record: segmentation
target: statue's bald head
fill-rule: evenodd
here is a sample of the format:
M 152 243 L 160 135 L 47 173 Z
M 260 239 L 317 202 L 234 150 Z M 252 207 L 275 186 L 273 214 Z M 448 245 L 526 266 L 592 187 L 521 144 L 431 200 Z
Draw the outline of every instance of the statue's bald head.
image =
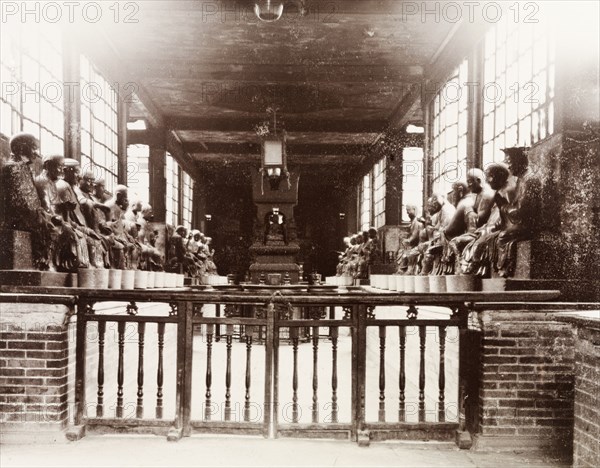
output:
M 486 182 L 486 178 L 484 173 L 481 169 L 477 168 L 471 168 L 467 173 L 467 185 L 471 193 L 480 193 L 482 189 Z
M 9 143 L 11 152 L 16 156 L 25 157 L 32 161 L 33 160 L 40 157 L 39 148 L 39 139 L 30 133 L 21 132 L 16 134 L 11 138 Z
M 144 219 L 148 221 L 150 221 L 154 219 L 153 209 L 151 205 L 147 203 L 144 203 L 141 208 L 141 214 Z
M 127 195 L 128 187 L 120 184 L 115 187 L 114 192 L 116 200 L 116 204 L 123 210 L 127 210 L 129 203 Z
M 446 200 L 445 196 L 440 193 L 434 193 L 428 200 L 428 212 L 432 215 L 440 211 Z
M 503 163 L 493 163 L 488 165 L 486 169 L 486 173 L 487 181 L 492 189 L 497 190 L 501 189 L 505 186 L 508 180 L 510 173 L 507 165 Z
M 115 195 L 121 194 L 125 194 L 126 196 L 128 189 L 128 187 L 124 185 L 117 185 L 114 190 Z

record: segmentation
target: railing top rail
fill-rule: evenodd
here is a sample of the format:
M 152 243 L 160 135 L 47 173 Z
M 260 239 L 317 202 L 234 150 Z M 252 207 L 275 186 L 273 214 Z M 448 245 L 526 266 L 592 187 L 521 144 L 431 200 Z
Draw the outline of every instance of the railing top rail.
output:
M 6 293 L 2 292 L 0 295 L 0 303 L 39 303 L 65 305 L 74 305 L 76 302 L 76 296 L 71 295 L 44 294 L 42 301 L 39 294 L 39 293 L 32 294 L 22 293 Z
M 567 311 L 590 310 L 600 310 L 600 303 L 588 302 L 554 302 L 550 301 L 546 302 L 526 302 L 522 301 L 516 302 L 476 302 L 472 304 L 471 309 L 478 311 L 479 310 L 488 310 L 492 309 L 501 311 L 504 310 L 521 310 L 525 309 L 530 312 L 537 311 L 551 312 L 556 311 Z
M 336 294 L 316 294 L 281 291 L 278 295 L 248 292 L 200 291 L 187 288 L 154 290 L 101 290 L 97 289 L 19 286 L 0 286 L 0 293 L 23 294 L 36 294 L 39 298 L 39 302 L 44 302 L 46 295 L 70 295 L 80 299 L 95 301 L 111 301 L 168 302 L 186 301 L 201 303 L 212 303 L 263 304 L 272 300 L 276 302 L 289 302 L 298 305 L 358 305 L 387 306 L 411 304 L 444 306 L 465 303 L 525 303 L 554 300 L 560 297 L 560 291 L 554 290 L 487 292 L 428 293 L 375 293 L 362 290 Z

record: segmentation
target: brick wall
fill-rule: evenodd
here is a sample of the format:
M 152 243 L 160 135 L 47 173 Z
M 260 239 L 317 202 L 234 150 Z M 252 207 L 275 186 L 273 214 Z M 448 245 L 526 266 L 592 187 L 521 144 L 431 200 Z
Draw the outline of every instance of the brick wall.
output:
M 63 321 L 68 308 L 62 305 L 22 304 L 3 304 L 0 319 L 0 431 L 2 435 L 2 442 L 30 440 L 38 442 L 64 440 L 63 432 L 68 418 L 67 394 L 68 358 L 68 349 L 69 337 Z
M 575 346 L 575 409 L 573 455 L 573 467 L 600 467 L 600 334 L 600 323 L 595 326 L 579 326 L 576 330 L 577 339 Z
M 574 351 L 573 333 L 569 325 L 553 321 L 549 313 L 517 311 L 486 311 L 480 313 L 482 332 L 479 397 L 479 427 L 475 446 L 480 449 L 491 448 L 503 448 L 514 449 L 519 447 L 556 449 L 569 457 L 571 453 L 573 422 Z

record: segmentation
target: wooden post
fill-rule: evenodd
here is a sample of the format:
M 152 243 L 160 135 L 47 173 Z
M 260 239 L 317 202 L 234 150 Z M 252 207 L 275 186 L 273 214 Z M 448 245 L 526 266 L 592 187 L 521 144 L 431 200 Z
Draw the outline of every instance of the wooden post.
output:
M 81 94 L 79 86 L 65 86 L 63 99 L 64 107 L 64 157 L 74 159 L 81 162 Z M 71 84 L 80 84 L 80 53 L 71 35 L 65 33 L 64 38 L 63 72 L 64 82 Z

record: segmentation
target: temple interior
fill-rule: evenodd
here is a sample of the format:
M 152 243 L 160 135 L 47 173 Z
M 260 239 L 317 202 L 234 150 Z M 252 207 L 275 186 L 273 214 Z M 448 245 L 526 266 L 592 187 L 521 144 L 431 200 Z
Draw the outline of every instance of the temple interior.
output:
M 227 382 L 228 406 L 232 341 L 234 358 L 249 363 L 234 376 L 234 385 L 247 388 L 234 402 L 249 411 L 250 367 L 256 371 L 269 406 L 271 367 L 250 365 L 251 343 L 263 345 L 253 359 L 278 359 L 281 343 L 286 381 L 295 381 L 282 395 L 294 409 L 291 428 L 276 420 L 229 428 L 228 407 L 217 432 L 238 429 L 249 433 L 290 434 L 307 430 L 317 438 L 333 428 L 359 442 L 403 436 L 404 424 L 438 423 L 434 430 L 477 434 L 475 445 L 525 434 L 525 446 L 566 445 L 574 466 L 597 466 L 598 452 L 587 448 L 600 441 L 598 412 L 581 416 L 593 426 L 579 426 L 574 360 L 590 351 L 589 375 L 598 375 L 600 276 L 600 123 L 599 10 L 597 1 L 459 2 L 372 0 L 145 0 L 134 2 L 3 2 L 0 35 L 0 192 L 0 303 L 18 315 L 7 317 L 8 341 L 26 302 L 39 314 L 46 303 L 58 318 L 62 306 L 76 339 L 63 344 L 72 361 L 63 365 L 65 387 L 59 404 L 75 404 L 77 413 L 59 416 L 61 429 L 103 424 L 105 320 L 93 308 L 106 301 L 103 311 L 116 327 L 111 346 L 111 397 L 118 399 L 116 418 L 123 418 L 123 348 L 143 357 L 145 324 L 152 330 L 151 354 L 161 356 L 151 372 L 158 375 L 157 433 L 168 432 L 169 440 L 210 429 L 212 338 L 215 342 L 215 362 L 227 362 L 218 375 Z M 306 412 L 297 419 L 297 374 L 309 371 L 327 365 L 335 417 L 322 427 L 315 412 L 318 391 L 303 394 Z M 401 383 L 388 400 L 400 401 L 399 425 L 383 428 L 385 422 L 386 372 Z M 587 310 L 586 334 L 571 332 L 571 324 L 551 317 L 552 312 Z M 162 364 L 166 323 L 168 351 L 169 430 L 162 413 Z M 0 350 L 6 385 L 15 385 L 25 372 L 10 360 L 11 342 Z M 2 387 L 3 414 L 28 414 L 27 400 L 10 400 L 14 387 Z M 418 409 L 405 417 L 405 345 L 414 369 L 406 391 Z M 84 374 L 86 323 L 93 329 L 94 367 Z M 337 377 L 338 336 L 345 389 L 338 428 Z M 190 376 L 193 345 L 210 370 Z M 520 330 L 513 311 L 535 330 L 541 351 Z M 426 410 L 455 401 L 451 416 L 424 416 Z M 198 399 L 190 412 L 189 387 L 202 387 L 208 407 Z M 137 360 L 125 378 L 134 402 Z M 333 357 L 316 358 L 320 339 L 331 345 Z M 93 411 L 80 409 L 86 391 L 98 401 Z M 400 362 L 385 362 L 386 345 L 400 351 Z M 131 318 L 136 345 L 122 345 Z M 545 373 L 570 375 L 568 391 L 560 376 L 546 383 Z M 479 367 L 475 371 L 463 362 L 470 349 Z M 143 302 L 163 303 L 145 318 Z M 591 341 L 575 353 L 575 335 Z M 569 391 L 567 408 L 551 405 Z M 530 405 L 532 414 L 519 413 L 510 405 Z M 457 334 L 447 343 L 445 319 Z M 428 325 L 411 327 L 419 312 Z M 330 388 L 321 385 L 319 398 L 329 398 Z M 138 420 L 144 392 L 138 389 Z M 454 370 L 445 378 L 445 358 Z M 528 314 L 547 312 L 539 322 Z M 464 403 L 468 391 L 480 395 Z M 364 424 L 365 405 L 372 425 Z

